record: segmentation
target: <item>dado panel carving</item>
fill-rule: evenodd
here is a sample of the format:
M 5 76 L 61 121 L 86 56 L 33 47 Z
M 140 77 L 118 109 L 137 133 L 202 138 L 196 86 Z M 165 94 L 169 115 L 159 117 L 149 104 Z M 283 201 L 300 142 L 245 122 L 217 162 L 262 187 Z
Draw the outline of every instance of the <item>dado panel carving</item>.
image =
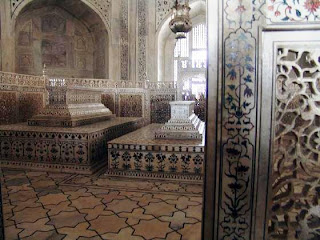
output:
M 166 122 L 170 119 L 171 113 L 169 101 L 170 102 L 175 100 L 175 95 L 173 94 L 169 95 L 165 94 L 160 94 L 158 95 L 152 95 L 151 98 L 151 104 L 150 102 L 151 108 L 151 123 L 164 123 Z
M 319 179 L 320 173 L 320 113 L 319 109 L 320 93 L 320 46 L 311 47 L 310 43 L 306 46 L 295 44 L 292 47 L 288 46 L 278 46 L 276 60 L 275 113 L 274 118 L 275 122 L 273 144 L 272 173 L 272 206 L 270 209 L 270 224 L 269 229 L 270 239 L 320 239 L 320 183 Z
M 19 121 L 21 122 L 25 122 L 33 116 L 37 114 L 41 111 L 44 106 L 44 94 L 42 93 L 21 92 L 19 95 Z
M 143 117 L 143 108 L 144 104 L 143 100 L 143 96 L 141 95 L 122 94 L 118 97 L 120 98 L 119 108 L 119 116 L 122 117 Z
M 17 118 L 18 114 L 16 106 L 17 106 L 18 102 L 17 96 L 17 92 L 14 92 L 0 91 L 0 124 L 5 124 L 17 122 Z

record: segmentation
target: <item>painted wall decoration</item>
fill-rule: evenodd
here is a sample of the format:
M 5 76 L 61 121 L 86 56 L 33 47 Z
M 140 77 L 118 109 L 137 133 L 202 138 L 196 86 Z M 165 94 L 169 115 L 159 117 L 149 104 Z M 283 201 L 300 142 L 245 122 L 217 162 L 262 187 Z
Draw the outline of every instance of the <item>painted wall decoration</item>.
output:
M 319 152 L 320 148 L 320 143 L 319 139 L 320 135 L 318 120 L 320 116 L 318 104 L 320 97 L 319 79 L 320 67 L 320 47 L 308 49 L 306 45 L 296 43 L 289 47 L 280 47 L 277 49 L 276 66 L 277 71 L 275 78 L 276 83 L 275 120 L 273 145 L 272 174 L 272 206 L 270 206 L 270 220 L 269 233 L 270 239 L 320 239 L 320 234 L 319 230 L 320 226 L 320 183 L 319 179 L 320 169 L 320 156 Z

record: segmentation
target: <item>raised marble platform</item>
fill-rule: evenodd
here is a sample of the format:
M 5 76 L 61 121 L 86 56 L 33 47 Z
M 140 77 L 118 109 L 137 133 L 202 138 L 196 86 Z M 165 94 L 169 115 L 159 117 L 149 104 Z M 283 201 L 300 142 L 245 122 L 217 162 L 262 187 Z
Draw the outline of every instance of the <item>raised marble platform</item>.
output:
M 107 174 L 111 175 L 139 177 L 189 179 L 201 179 L 204 173 L 204 141 L 199 139 L 188 140 L 156 139 L 154 137 L 156 131 L 164 124 L 152 124 L 108 142 L 108 170 Z
M 110 120 L 83 126 L 71 128 L 29 126 L 25 123 L 0 126 L 0 167 L 15 168 L 64 172 L 86 174 L 91 174 L 107 165 L 107 142 L 118 137 L 140 128 L 144 123 L 143 118 L 112 118 Z

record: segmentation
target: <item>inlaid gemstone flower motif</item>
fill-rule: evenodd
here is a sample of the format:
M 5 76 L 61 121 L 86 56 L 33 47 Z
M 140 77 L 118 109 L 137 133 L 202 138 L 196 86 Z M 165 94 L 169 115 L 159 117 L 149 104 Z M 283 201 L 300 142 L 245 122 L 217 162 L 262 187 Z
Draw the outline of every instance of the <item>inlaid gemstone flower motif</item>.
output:
M 278 1 L 272 0 L 268 0 L 268 12 L 267 14 L 269 19 L 273 22 L 293 22 L 300 21 L 298 22 L 305 21 L 319 21 L 320 15 L 320 0 L 276 0 Z
M 154 167 L 153 164 L 154 158 L 155 158 L 152 153 L 149 152 L 149 153 L 145 155 L 146 166 L 145 167 L 147 171 L 152 171 Z
M 142 167 L 142 160 L 143 154 L 139 152 L 135 153 L 134 152 L 133 159 L 134 157 L 134 162 L 135 170 L 136 170 L 140 171 Z
M 130 153 L 127 151 L 125 151 L 122 156 L 123 164 L 123 168 L 126 169 L 130 169 L 131 167 L 130 161 L 131 157 Z
M 304 5 L 304 6 L 308 11 L 312 13 L 316 12 L 320 5 L 320 1 L 318 0 L 306 0 L 305 4 Z

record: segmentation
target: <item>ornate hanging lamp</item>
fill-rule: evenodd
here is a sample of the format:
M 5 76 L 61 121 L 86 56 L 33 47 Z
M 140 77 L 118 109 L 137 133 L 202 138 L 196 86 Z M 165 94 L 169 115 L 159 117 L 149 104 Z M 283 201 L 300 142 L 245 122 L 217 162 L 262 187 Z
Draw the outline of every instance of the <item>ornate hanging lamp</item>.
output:
M 185 4 L 181 4 L 176 0 L 174 5 L 172 9 L 172 19 L 169 23 L 169 26 L 172 32 L 176 34 L 176 39 L 186 38 L 186 33 L 188 33 L 192 28 L 192 23 L 189 14 L 191 8 L 189 6 L 189 0 L 185 0 Z

